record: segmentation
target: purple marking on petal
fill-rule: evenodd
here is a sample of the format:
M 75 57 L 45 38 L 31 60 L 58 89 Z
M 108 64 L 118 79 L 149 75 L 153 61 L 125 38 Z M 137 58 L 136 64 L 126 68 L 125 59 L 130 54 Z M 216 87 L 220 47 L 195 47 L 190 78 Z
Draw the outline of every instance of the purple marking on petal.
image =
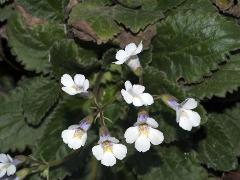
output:
M 172 99 L 168 99 L 167 103 L 172 109 L 177 110 L 177 109 L 179 106 L 179 104 L 175 99 L 171 98 Z
M 81 121 L 79 125 L 79 127 L 85 131 L 86 131 L 90 128 L 91 124 L 89 124 L 89 123 L 85 121 Z
M 146 121 L 149 116 L 146 114 L 139 114 L 137 120 L 137 122 L 141 123 L 145 123 Z

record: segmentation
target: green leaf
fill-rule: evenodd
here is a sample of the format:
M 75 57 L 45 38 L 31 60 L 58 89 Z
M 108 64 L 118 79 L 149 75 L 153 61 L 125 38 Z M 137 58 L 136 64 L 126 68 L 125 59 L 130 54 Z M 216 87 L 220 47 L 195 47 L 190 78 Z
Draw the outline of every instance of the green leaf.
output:
M 202 83 L 197 84 L 193 84 L 185 87 L 187 92 L 193 96 L 195 96 L 202 99 L 206 97 L 210 98 L 214 96 L 221 97 L 225 97 L 226 93 L 228 92 L 232 93 L 235 89 L 236 91 L 240 85 L 240 78 L 239 80 L 240 74 L 240 56 L 238 55 L 234 55 L 236 56 L 231 56 L 231 57 L 230 61 L 223 65 L 221 65 L 219 70 L 215 72 L 213 72 L 212 76 L 208 77 L 206 77 Z
M 52 108 L 59 98 L 60 92 L 60 88 L 58 84 L 56 82 L 49 79 L 48 78 L 38 77 L 33 80 L 26 88 L 24 92 L 24 100 L 23 105 L 24 117 L 26 118 L 27 122 L 33 125 L 38 125 L 49 111 Z
M 199 153 L 199 158 L 202 163 L 207 165 L 208 167 L 213 168 L 217 170 L 226 171 L 232 170 L 236 168 L 238 163 L 236 156 L 240 156 L 240 143 L 238 138 L 240 135 L 240 119 L 238 118 L 239 114 L 239 105 L 238 105 L 232 109 L 228 109 L 222 114 L 218 114 L 214 113 L 209 115 L 209 119 L 205 126 L 206 138 L 200 142 L 198 151 Z
M 11 5 L 6 5 L 3 7 L 0 6 L 0 22 L 3 21 L 7 20 L 11 15 L 14 11 L 13 10 L 13 6 Z
M 147 66 L 149 67 L 144 68 L 144 75 L 143 80 L 144 78 L 144 84 L 149 92 L 152 94 L 157 95 L 165 94 L 167 93 L 172 95 L 179 99 L 184 99 L 185 95 L 184 93 L 179 86 L 175 83 L 170 81 L 166 75 L 166 74 L 160 71 L 156 68 L 151 66 Z
M 232 21 L 208 10 L 205 11 L 199 7 L 200 10 L 188 11 L 179 11 L 176 13 L 170 15 L 158 25 L 158 34 L 153 43 L 153 65 L 157 67 L 160 70 L 166 73 L 168 78 L 173 81 L 178 80 L 182 78 L 186 83 L 202 81 L 204 75 L 209 74 L 213 70 L 217 69 L 220 62 L 226 61 L 225 55 L 229 53 L 229 51 L 234 50 L 240 47 L 239 26 Z
M 53 67 L 52 66 L 54 74 L 54 75 L 58 78 L 64 74 L 66 73 L 73 74 L 77 73 L 78 72 L 87 72 L 91 71 L 92 68 L 95 68 L 99 66 L 99 62 L 97 58 L 95 53 L 93 51 L 87 50 L 77 46 L 77 44 L 72 40 L 61 40 L 63 41 L 56 42 L 50 51 L 50 61 Z
M 185 1 L 187 0 L 173 0 L 169 1 L 163 0 L 157 0 L 158 2 L 157 8 L 163 11 L 166 11 L 174 8 L 178 6 Z
M 94 2 L 85 2 L 79 4 L 74 7 L 70 15 L 69 24 L 75 28 L 83 32 L 87 37 L 91 36 L 92 40 L 96 41 L 99 44 L 106 42 L 111 39 L 120 32 L 121 28 L 122 27 L 117 24 L 122 23 L 126 27 L 130 29 L 131 31 L 136 33 L 147 26 L 154 23 L 160 19 L 164 16 L 159 12 L 143 10 L 138 10 L 128 9 L 118 5 L 112 6 L 104 6 L 101 4 Z M 96 16 L 97 13 L 100 16 Z M 104 24 L 104 28 L 102 27 Z
M 68 0 L 40 0 L 42 1 L 34 0 L 17 0 L 17 3 L 21 5 L 31 14 L 38 17 L 52 21 L 56 21 L 63 22 L 64 18 L 65 8 L 68 2 Z
M 178 6 L 186 0 L 173 0 L 169 1 L 163 0 L 119 0 L 118 2 L 122 3 L 121 4 L 130 8 L 137 8 L 141 6 L 141 8 L 149 10 L 159 10 L 166 11 L 174 8 Z
M 14 151 L 19 150 L 17 151 L 22 151 L 27 147 L 32 148 L 34 145 L 36 141 L 42 133 L 45 126 L 45 123 L 38 127 L 33 127 L 28 125 L 25 121 L 25 119 L 23 115 L 23 110 L 22 106 L 24 101 L 24 88 L 28 86 L 28 83 L 32 81 L 30 80 L 25 83 L 23 87 L 19 87 L 15 89 L 5 96 L 1 96 L 0 99 L 0 148 L 1 152 L 5 152 L 9 150 Z
M 26 70 L 34 71 L 39 72 L 45 72 L 49 71 L 50 66 L 49 59 L 49 50 L 55 41 L 62 40 L 65 36 L 64 31 L 64 27 L 55 24 L 47 23 L 39 25 L 36 25 L 32 27 L 28 27 L 20 16 L 19 14 L 13 14 L 9 19 L 7 26 L 8 42 L 17 58 L 25 67 Z
M 80 120 L 87 116 L 86 111 L 90 108 L 89 100 L 80 100 L 75 97 L 67 97 L 59 104 L 52 114 L 48 117 L 49 121 L 43 134 L 37 143 L 34 153 L 34 157 L 39 159 L 43 159 L 51 164 L 51 162 L 61 162 L 61 165 L 51 168 L 49 173 L 50 179 L 56 179 L 54 178 L 64 179 L 64 177 L 70 174 L 74 171 L 78 170 L 79 166 L 86 165 L 88 162 L 82 163 L 86 156 L 86 151 L 88 154 L 90 150 L 87 145 L 90 144 L 96 139 L 95 135 L 88 131 L 88 136 L 86 144 L 84 147 L 77 151 L 71 150 L 62 140 L 61 135 L 62 131 L 66 129 L 71 125 L 78 124 Z
M 131 159 L 136 162 L 133 165 L 133 166 L 139 178 L 143 180 L 155 179 L 176 180 L 200 180 L 207 179 L 207 174 L 204 168 L 199 165 L 195 152 L 185 152 L 174 146 L 169 147 L 157 147 L 158 151 L 159 152 L 153 151 L 144 154 L 144 157 L 137 155 L 135 155 L 135 159 Z M 138 160 L 141 158 L 141 161 Z

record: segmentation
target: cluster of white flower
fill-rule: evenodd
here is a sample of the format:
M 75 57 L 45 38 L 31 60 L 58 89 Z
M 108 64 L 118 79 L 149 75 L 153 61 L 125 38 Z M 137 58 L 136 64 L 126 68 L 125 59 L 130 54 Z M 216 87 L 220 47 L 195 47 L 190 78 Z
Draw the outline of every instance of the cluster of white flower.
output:
M 138 114 L 138 118 L 135 124 L 127 129 L 124 135 L 126 142 L 130 144 L 135 143 L 136 150 L 140 152 L 145 152 L 149 150 L 151 145 L 158 145 L 162 143 L 164 139 L 164 136 L 162 132 L 156 129 L 158 127 L 158 123 L 152 118 L 148 114 L 145 110 L 141 110 Z M 119 143 L 119 140 L 111 136 L 107 128 L 102 124 L 99 133 L 100 138 L 98 144 L 91 149 L 93 154 L 104 166 L 112 166 L 116 163 L 116 159 L 121 160 L 126 157 L 127 149 L 125 145 Z M 161 95 L 162 100 L 170 107 L 176 111 L 176 120 L 180 127 L 189 132 L 192 128 L 200 125 L 200 121 L 201 119 L 198 113 L 191 110 L 197 107 L 197 101 L 192 98 L 187 98 L 184 102 L 179 104 L 175 98 L 169 95 Z M 85 145 L 87 138 L 87 132 L 92 123 L 93 117 L 91 116 L 87 116 L 76 125 L 72 125 L 67 129 L 62 132 L 62 139 L 69 147 L 75 150 Z M 129 81 L 125 81 L 125 89 L 121 89 L 121 93 L 123 98 L 127 104 L 132 104 L 137 107 L 153 105 L 154 101 L 153 96 L 148 93 L 144 93 L 145 89 L 144 85 L 133 84 Z M 137 47 L 133 42 L 127 45 L 124 50 L 119 50 L 116 54 L 117 61 L 113 63 L 118 64 L 126 63 L 136 74 L 142 73 L 142 69 L 138 55 L 143 50 L 143 45 L 141 41 Z M 63 84 L 62 90 L 71 95 L 86 93 L 89 87 L 89 81 L 81 74 L 76 74 L 73 79 L 69 74 L 64 74 L 61 79 L 61 83 Z

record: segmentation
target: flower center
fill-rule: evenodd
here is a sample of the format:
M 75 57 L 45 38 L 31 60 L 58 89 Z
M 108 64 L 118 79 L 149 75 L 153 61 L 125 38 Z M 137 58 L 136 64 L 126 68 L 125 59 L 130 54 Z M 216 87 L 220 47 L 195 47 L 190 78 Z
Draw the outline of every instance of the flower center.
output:
M 148 130 L 149 132 L 148 125 L 144 124 L 145 125 L 140 125 L 138 126 L 140 134 L 140 135 L 144 136 L 148 136 Z
M 81 129 L 77 129 L 74 134 L 73 137 L 74 138 L 82 139 L 80 138 L 82 137 L 84 133 Z
M 106 141 L 107 142 L 103 142 L 102 145 L 104 153 L 107 152 L 112 152 L 112 144 L 110 142 Z
M 83 91 L 83 87 L 80 87 L 76 85 L 73 85 L 72 88 L 77 91 L 81 91 L 82 92 Z
M 188 116 L 187 112 L 183 111 L 185 110 L 180 110 L 180 116 L 183 117 L 189 118 L 188 117 Z

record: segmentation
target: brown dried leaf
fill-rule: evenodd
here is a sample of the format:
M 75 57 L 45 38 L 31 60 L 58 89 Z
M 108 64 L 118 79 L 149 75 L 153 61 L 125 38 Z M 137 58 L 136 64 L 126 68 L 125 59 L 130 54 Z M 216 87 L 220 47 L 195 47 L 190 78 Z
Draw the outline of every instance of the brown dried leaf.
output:
M 93 29 L 92 29 L 86 21 L 81 20 L 81 21 L 74 22 L 72 25 L 73 27 L 73 32 L 75 36 L 82 40 L 86 41 L 90 41 L 97 42 L 97 44 L 101 44 L 102 42 L 97 36 Z
M 152 38 L 156 35 L 157 31 L 156 30 L 156 26 L 154 25 L 150 25 L 143 31 L 138 32 L 140 33 L 134 34 L 132 32 L 124 30 L 125 31 L 121 31 L 119 35 L 113 40 L 115 44 L 116 43 L 119 44 L 120 47 L 123 48 L 128 44 L 133 42 L 137 44 L 143 41 L 144 49 L 148 49 L 151 43 Z
M 218 7 L 220 11 L 224 12 L 224 13 L 232 15 L 236 17 L 240 17 L 240 5 L 239 3 L 235 4 L 234 0 L 212 0 L 213 3 Z
M 65 9 L 67 16 L 68 16 L 71 11 L 73 7 L 79 3 L 78 0 L 69 0 L 69 2 Z
M 23 7 L 18 4 L 15 3 L 15 9 L 21 14 L 25 21 L 26 25 L 31 26 L 42 24 L 46 23 L 46 21 L 42 19 L 35 17 L 28 13 Z
M 230 173 L 225 173 L 221 179 L 224 180 L 240 180 L 240 173 L 238 172 L 228 172 Z

